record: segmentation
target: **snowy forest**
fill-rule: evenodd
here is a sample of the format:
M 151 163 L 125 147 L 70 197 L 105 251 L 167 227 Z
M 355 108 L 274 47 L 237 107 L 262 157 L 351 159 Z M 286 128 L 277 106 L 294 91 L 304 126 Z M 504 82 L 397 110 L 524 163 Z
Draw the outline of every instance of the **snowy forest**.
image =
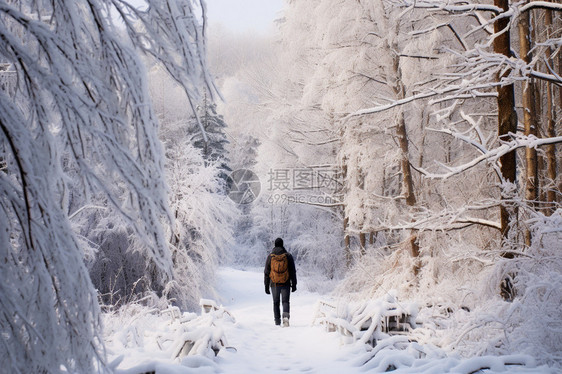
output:
M 222 306 L 250 295 L 249 303 L 264 302 L 266 323 L 272 324 L 271 297 L 263 293 L 263 266 L 277 236 L 283 238 L 296 263 L 300 289 L 292 296 L 293 320 L 288 345 L 308 334 L 322 342 L 338 332 L 325 332 L 311 319 L 344 333 L 333 353 L 349 366 L 306 366 L 313 372 L 494 373 L 512 369 L 522 373 L 554 373 L 562 370 L 562 7 L 559 1 L 467 0 L 285 0 L 270 35 L 256 36 L 209 28 L 205 0 L 143 0 L 141 5 L 125 0 L 0 0 L 0 373 L 192 373 L 205 366 L 208 372 L 261 372 L 236 362 L 253 359 L 259 352 L 245 354 L 241 347 L 256 340 L 244 318 Z M 412 321 L 406 332 L 392 334 L 383 326 L 389 310 L 399 310 Z M 162 356 L 138 367 L 153 347 Z M 238 344 L 236 354 L 226 349 L 226 337 Z M 298 317 L 299 304 L 312 315 Z M 259 273 L 254 285 L 244 277 Z M 277 332 L 254 327 L 259 335 Z

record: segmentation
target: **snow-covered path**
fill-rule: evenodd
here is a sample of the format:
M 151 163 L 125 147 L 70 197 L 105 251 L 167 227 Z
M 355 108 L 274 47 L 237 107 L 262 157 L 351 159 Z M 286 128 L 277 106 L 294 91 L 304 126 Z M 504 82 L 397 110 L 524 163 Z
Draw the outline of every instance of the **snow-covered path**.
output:
M 306 279 L 299 279 L 299 289 L 291 295 L 291 326 L 287 328 L 275 326 L 273 321 L 272 298 L 264 292 L 262 269 L 244 271 L 221 267 L 218 274 L 217 290 L 221 307 L 216 311 L 198 316 L 193 313 L 173 314 L 173 307 L 159 312 L 140 306 L 130 305 L 125 314 L 105 314 L 106 330 L 105 342 L 111 364 L 117 374 L 155 373 L 159 374 L 246 373 L 318 373 L 327 374 L 383 372 L 396 367 L 395 374 L 473 373 L 480 372 L 488 374 L 501 373 L 550 374 L 558 372 L 554 369 L 544 366 L 537 367 L 532 357 L 522 355 L 477 357 L 462 359 L 453 353 L 449 354 L 436 347 L 406 342 L 401 349 L 391 349 L 398 335 L 382 340 L 372 352 L 367 352 L 368 346 L 361 343 L 343 344 L 338 333 L 328 333 L 321 327 L 312 324 L 317 304 L 323 295 L 306 291 Z M 220 342 L 237 350 L 220 349 L 216 357 L 209 344 Z M 181 355 L 185 342 L 196 342 L 188 351 Z
M 341 345 L 338 334 L 325 332 L 320 326 L 311 326 L 316 304 L 321 295 L 304 291 L 302 288 L 291 294 L 291 327 L 285 328 L 275 326 L 273 321 L 272 298 L 264 292 L 263 274 L 260 270 L 246 271 L 223 268 L 219 274 L 218 292 L 225 298 L 220 302 L 236 317 L 236 323 L 225 326 L 225 333 L 229 345 L 237 348 L 237 353 L 221 351 L 219 365 L 226 373 L 339 373 L 350 373 L 359 372 L 359 368 L 350 364 L 349 357 L 357 357 L 356 347 Z

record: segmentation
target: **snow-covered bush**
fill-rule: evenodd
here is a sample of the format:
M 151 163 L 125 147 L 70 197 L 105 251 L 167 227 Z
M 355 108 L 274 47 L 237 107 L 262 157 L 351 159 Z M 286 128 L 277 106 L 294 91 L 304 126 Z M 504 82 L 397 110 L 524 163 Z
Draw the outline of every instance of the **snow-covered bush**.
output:
M 562 368 L 562 361 L 559 354 L 562 343 L 562 324 L 560 311 L 562 306 L 562 255 L 560 251 L 562 239 L 562 210 L 558 209 L 553 215 L 546 216 L 538 212 L 531 212 L 530 225 L 533 239 L 530 247 L 515 253 L 514 259 L 495 258 L 493 269 L 485 278 L 487 287 L 481 291 L 482 298 L 467 320 L 466 316 L 458 321 L 455 329 L 461 334 L 451 340 L 450 347 L 466 354 L 501 354 L 518 352 L 528 354 L 536 358 L 538 362 L 545 363 L 554 367 Z M 512 302 L 506 302 L 498 296 L 499 284 L 507 277 L 511 277 L 515 296 Z
M 370 372 L 389 372 L 422 374 L 427 373 L 458 373 L 469 374 L 488 369 L 492 372 L 551 373 L 552 368 L 545 365 L 537 366 L 538 361 L 529 354 L 485 354 L 466 358 L 462 357 L 454 350 L 450 350 L 426 339 L 428 331 L 432 327 L 425 324 L 435 321 L 437 316 L 428 314 L 418 315 L 418 303 L 405 300 L 400 300 L 391 292 L 383 297 L 376 299 L 368 299 L 352 302 L 342 299 L 318 302 L 314 323 L 324 325 L 327 331 L 337 333 L 340 337 L 340 342 L 365 347 L 364 351 L 351 360 L 352 365 Z
M 154 299 L 143 305 L 136 303 L 127 304 L 118 310 L 102 315 L 104 326 L 104 338 L 112 368 L 117 373 L 135 373 L 148 372 L 157 368 L 161 369 L 168 368 L 172 370 L 180 365 L 202 369 L 209 366 L 215 368 L 214 358 L 220 351 L 228 346 L 227 338 L 224 333 L 224 324 L 236 322 L 234 317 L 221 306 L 200 315 L 188 312 L 181 312 L 178 307 L 167 304 L 165 299 Z
M 135 245 L 133 233 L 123 224 L 114 224 L 109 220 L 102 220 L 96 229 L 89 236 L 90 241 L 97 244 L 97 251 L 95 257 L 89 264 L 89 273 L 93 284 L 100 296 L 102 303 L 116 307 L 130 302 L 148 292 L 161 291 L 163 287 L 156 275 L 156 270 L 150 260 L 145 257 L 139 249 L 139 244 Z

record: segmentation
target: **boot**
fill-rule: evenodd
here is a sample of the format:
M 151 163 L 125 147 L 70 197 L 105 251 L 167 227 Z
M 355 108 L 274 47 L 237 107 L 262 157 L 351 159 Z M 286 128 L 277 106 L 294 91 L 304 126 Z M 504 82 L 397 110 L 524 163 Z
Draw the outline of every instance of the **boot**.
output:
M 289 327 L 289 314 L 287 313 L 283 313 L 283 327 Z

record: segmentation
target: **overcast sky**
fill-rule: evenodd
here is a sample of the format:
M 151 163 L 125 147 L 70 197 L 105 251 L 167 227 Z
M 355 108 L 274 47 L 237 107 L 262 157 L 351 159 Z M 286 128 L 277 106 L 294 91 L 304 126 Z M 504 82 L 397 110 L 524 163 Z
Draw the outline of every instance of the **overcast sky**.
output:
M 266 33 L 272 29 L 274 20 L 283 6 L 283 0 L 206 0 L 207 8 L 208 12 L 207 17 L 211 27 L 216 24 L 221 24 L 229 31 L 240 33 L 253 32 Z

